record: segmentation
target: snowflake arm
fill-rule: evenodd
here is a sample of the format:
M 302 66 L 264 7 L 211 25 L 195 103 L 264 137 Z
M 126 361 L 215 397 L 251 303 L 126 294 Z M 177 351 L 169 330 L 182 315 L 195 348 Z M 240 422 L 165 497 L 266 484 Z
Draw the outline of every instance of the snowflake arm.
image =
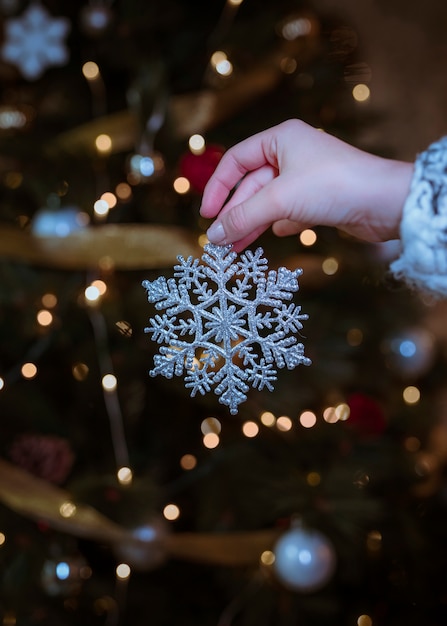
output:
M 236 414 L 241 403 L 245 401 L 250 388 L 273 391 L 278 369 L 286 367 L 291 370 L 298 365 L 310 365 L 311 361 L 304 354 L 304 346 L 293 336 L 303 328 L 302 322 L 308 318 L 296 304 L 284 304 L 284 300 L 290 301 L 298 288 L 299 269 L 292 271 L 285 268 L 269 271 L 262 248 L 242 254 L 239 261 L 231 246 L 218 246 L 210 244 L 205 246 L 201 265 L 197 259 L 178 257 L 179 262 L 175 267 L 175 280 L 161 277 L 154 281 L 143 281 L 143 287 L 147 290 L 148 301 L 154 304 L 156 309 L 166 311 L 161 315 L 156 315 L 145 330 L 157 344 L 163 344 L 154 358 L 154 367 L 150 372 L 151 376 L 162 375 L 168 378 L 184 375 L 185 388 L 190 390 L 191 397 L 214 390 L 221 403 L 227 406 L 232 414 Z

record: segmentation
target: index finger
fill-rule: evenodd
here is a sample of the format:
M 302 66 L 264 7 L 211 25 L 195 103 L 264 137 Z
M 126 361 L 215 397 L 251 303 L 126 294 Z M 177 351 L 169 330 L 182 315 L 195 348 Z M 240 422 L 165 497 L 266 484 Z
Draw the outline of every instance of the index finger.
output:
M 208 182 L 203 193 L 202 202 L 200 212 L 203 217 L 211 218 L 217 215 L 233 189 L 248 172 L 256 170 L 272 161 L 267 157 L 266 140 L 270 135 L 270 131 L 264 131 L 246 139 L 232 147 L 225 153 Z

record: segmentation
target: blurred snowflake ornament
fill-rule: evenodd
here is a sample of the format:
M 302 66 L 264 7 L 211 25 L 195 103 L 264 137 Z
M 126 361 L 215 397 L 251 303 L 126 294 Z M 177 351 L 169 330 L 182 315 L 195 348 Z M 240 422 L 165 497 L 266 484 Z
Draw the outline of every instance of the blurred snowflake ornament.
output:
M 185 387 L 191 389 L 191 397 L 208 392 L 213 388 L 221 403 L 228 406 L 231 414 L 236 414 L 250 387 L 274 391 L 273 383 L 277 378 L 277 368 L 292 369 L 301 364 L 310 366 L 311 360 L 304 356 L 304 347 L 293 334 L 303 329 L 302 321 L 309 317 L 301 312 L 301 307 L 294 304 L 285 305 L 283 301 L 292 299 L 294 292 L 298 291 L 298 277 L 302 272 L 301 268 L 291 271 L 281 266 L 277 271 L 269 270 L 261 248 L 241 254 L 239 261 L 235 262 L 237 255 L 230 247 L 207 244 L 202 255 L 203 265 L 196 259 L 178 256 L 179 264 L 174 267 L 176 280 L 160 277 L 154 281 L 143 281 L 143 286 L 147 291 L 149 302 L 154 303 L 156 308 L 166 312 L 150 319 L 150 326 L 144 329 L 156 343 L 164 344 L 154 358 L 154 368 L 148 373 L 152 376 L 162 375 L 169 379 L 184 374 Z
M 52 18 L 43 6 L 37 2 L 32 2 L 21 17 L 8 19 L 5 23 L 5 42 L 1 51 L 2 60 L 18 67 L 24 77 L 29 80 L 36 80 L 43 74 L 47 67 L 54 65 L 63 65 L 68 59 L 68 52 L 63 41 L 69 30 L 70 26 L 69 20 L 65 18 Z

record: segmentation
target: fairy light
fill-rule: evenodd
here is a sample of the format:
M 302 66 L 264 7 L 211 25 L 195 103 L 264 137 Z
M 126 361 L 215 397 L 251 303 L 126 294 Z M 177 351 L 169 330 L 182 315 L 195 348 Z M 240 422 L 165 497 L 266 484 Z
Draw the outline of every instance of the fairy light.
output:
M 261 563 L 266 566 L 270 566 L 273 565 L 276 559 L 275 555 L 272 551 L 268 550 L 266 550 L 261 554 L 260 559 Z
M 209 417 L 202 421 L 201 426 L 201 432 L 205 435 L 211 433 L 220 434 L 221 430 L 221 425 L 220 421 L 216 418 L 212 417 Z
M 365 84 L 360 83 L 360 84 L 355 85 L 352 90 L 352 94 L 354 99 L 358 102 L 366 102 L 370 97 L 370 91 L 369 87 Z
M 271 427 L 275 425 L 276 421 L 276 419 L 273 413 L 266 411 L 261 414 L 260 419 L 261 423 L 265 426 L 267 427 Z
M 277 429 L 283 432 L 286 432 L 291 430 L 293 425 L 291 418 L 287 416 L 279 416 L 276 421 L 276 425 Z
M 76 514 L 77 510 L 76 506 L 73 502 L 69 501 L 66 501 L 61 504 L 59 508 L 59 512 L 62 517 L 67 518 L 67 519 L 72 517 Z
M 321 477 L 319 473 L 317 472 L 309 472 L 306 477 L 306 481 L 309 486 L 314 487 L 318 486 L 321 482 Z
M 103 199 L 98 199 L 94 204 L 93 206 L 94 212 L 97 217 L 104 217 L 108 215 L 110 208 L 108 203 Z
M 96 63 L 92 61 L 87 61 L 82 67 L 82 72 L 84 76 L 87 80 L 94 80 L 98 79 L 100 75 L 100 71 L 98 66 Z
M 311 21 L 307 18 L 300 17 L 295 19 L 288 20 L 283 26 L 281 30 L 281 33 L 284 39 L 288 41 L 292 41 L 300 37 L 305 36 L 310 34 L 312 30 L 312 25 Z
M 339 265 L 338 261 L 334 258 L 333 257 L 329 257 L 324 260 L 322 264 L 322 268 L 323 272 L 327 275 L 333 275 L 338 271 Z
M 166 519 L 170 521 L 174 521 L 178 519 L 180 516 L 180 510 L 178 506 L 172 503 L 170 503 L 165 506 L 163 510 L 163 514 L 165 518 Z
M 173 182 L 173 187 L 176 192 L 181 195 L 188 193 L 190 190 L 191 186 L 190 181 L 185 177 L 181 176 L 176 178 Z
M 300 416 L 299 419 L 301 425 L 306 428 L 311 428 L 316 425 L 317 419 L 316 414 L 311 411 L 303 411 Z
M 347 342 L 351 347 L 356 347 L 360 345 L 363 341 L 363 331 L 357 328 L 352 328 L 350 329 L 349 329 L 346 336 Z
M 418 403 L 420 399 L 421 395 L 420 390 L 415 386 L 407 386 L 403 391 L 403 398 L 404 402 L 408 405 L 413 405 Z
M 43 306 L 49 309 L 54 308 L 57 304 L 57 297 L 53 294 L 51 293 L 47 293 L 43 295 L 41 299 Z
M 349 419 L 350 413 L 350 408 L 348 404 L 344 403 L 340 403 L 335 407 L 335 411 L 337 418 L 341 421 L 345 421 Z
M 335 423 L 339 421 L 339 419 L 335 410 L 335 407 L 331 406 L 324 409 L 323 414 L 323 418 L 326 423 L 330 423 L 331 424 Z
M 21 369 L 22 376 L 26 379 L 33 379 L 37 374 L 37 366 L 33 363 L 29 362 L 24 364 L 23 365 Z
M 131 571 L 131 569 L 129 565 L 125 563 L 121 563 L 117 565 L 116 570 L 116 575 L 118 579 L 122 580 L 126 580 L 130 577 Z
M 105 391 L 111 392 L 115 390 L 117 386 L 117 381 L 116 377 L 112 374 L 107 374 L 103 376 L 102 381 L 102 386 Z
M 0 390 L 2 390 L 4 388 L 5 384 L 4 379 L 0 377 Z
M 102 296 L 106 293 L 107 289 L 107 286 L 105 282 L 99 279 L 95 279 L 97 280 L 92 281 L 91 286 L 97 289 L 99 293 L 100 296 Z
M 194 134 L 189 138 L 188 143 L 190 151 L 194 154 L 198 155 L 202 154 L 205 150 L 205 140 L 203 136 L 199 134 Z
M 6 541 L 6 537 L 4 533 L 0 532 L 0 546 L 2 546 L 4 545 Z
M 217 73 L 223 76 L 227 76 L 231 75 L 233 71 L 233 67 L 227 56 L 225 52 L 221 51 L 217 51 L 212 54 L 210 61 L 212 66 Z
M 112 140 L 110 136 L 106 134 L 101 134 L 96 137 L 95 144 L 96 148 L 100 153 L 105 154 L 110 153 L 112 149 Z
M 215 433 L 208 433 L 203 436 L 203 444 L 206 448 L 210 449 L 214 449 L 215 448 L 219 445 L 220 441 L 219 435 Z
M 308 247 L 313 245 L 315 244 L 317 240 L 317 236 L 315 232 L 311 229 L 306 229 L 301 232 L 299 236 L 300 241 L 303 245 Z
M 87 365 L 85 363 L 80 362 L 76 363 L 72 366 L 72 374 L 76 381 L 84 381 L 87 377 L 89 373 L 89 369 Z
M 242 431 L 244 435 L 248 438 L 253 438 L 257 436 L 259 432 L 259 425 L 252 421 L 246 421 L 242 426 Z
M 111 192 L 106 192 L 101 195 L 100 199 L 105 201 L 110 209 L 115 207 L 117 203 L 117 197 Z
M 373 622 L 370 616 L 366 615 L 360 615 L 357 621 L 357 626 L 373 626 Z
M 122 201 L 129 201 L 132 195 L 132 189 L 130 185 L 128 183 L 122 182 L 117 185 L 115 189 L 116 196 Z
M 227 0 L 229 5 L 236 6 L 240 6 L 238 5 L 242 4 L 243 0 Z
M 90 285 L 85 289 L 84 294 L 85 298 L 87 302 L 94 303 L 98 301 L 101 295 L 99 290 L 97 286 L 91 285 Z
M 38 311 L 36 317 L 38 324 L 44 327 L 51 325 L 53 321 L 53 316 L 51 312 L 47 310 L 44 310 L 46 309 Z
M 133 479 L 133 474 L 132 469 L 126 466 L 124 466 L 120 468 L 119 468 L 117 472 L 117 478 L 120 484 L 126 486 L 131 484 Z
M 181 457 L 180 461 L 180 465 L 182 469 L 186 470 L 190 470 L 194 469 L 197 465 L 197 459 L 194 455 L 190 454 L 186 454 Z

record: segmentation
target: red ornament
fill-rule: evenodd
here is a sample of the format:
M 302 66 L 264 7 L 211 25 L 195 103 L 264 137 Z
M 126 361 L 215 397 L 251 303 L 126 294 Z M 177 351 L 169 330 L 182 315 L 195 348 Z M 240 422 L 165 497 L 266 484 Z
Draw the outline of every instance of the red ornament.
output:
M 192 189 L 199 193 L 202 193 L 207 183 L 225 152 L 225 148 L 219 145 L 211 144 L 205 147 L 204 151 L 200 154 L 194 154 L 191 152 L 186 153 L 181 159 L 179 165 L 180 174 L 189 180 Z
M 347 401 L 350 410 L 350 414 L 347 421 L 347 425 L 355 428 L 360 433 L 365 436 L 378 436 L 382 434 L 386 427 L 386 421 L 383 409 L 379 403 L 373 398 L 365 394 L 359 392 L 351 394 Z

